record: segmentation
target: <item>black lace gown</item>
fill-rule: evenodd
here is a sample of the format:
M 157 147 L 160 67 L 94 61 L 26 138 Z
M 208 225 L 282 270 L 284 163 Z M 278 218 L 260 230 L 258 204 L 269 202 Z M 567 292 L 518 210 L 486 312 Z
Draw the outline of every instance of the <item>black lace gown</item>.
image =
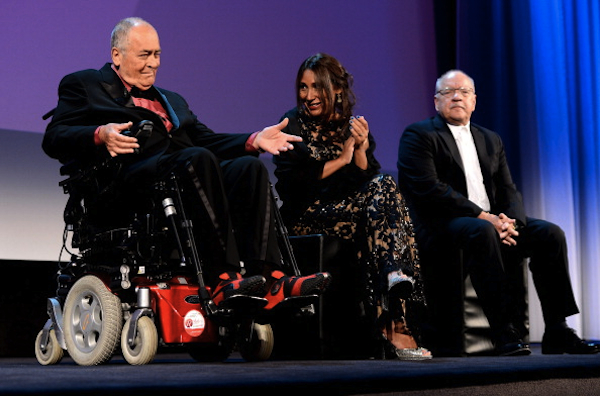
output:
M 404 302 L 407 306 L 407 321 L 414 332 L 418 330 L 418 319 L 410 320 L 425 308 L 417 248 L 415 244 L 412 223 L 404 200 L 392 175 L 380 174 L 380 166 L 373 154 L 375 143 L 373 136 L 369 134 L 370 147 L 367 151 L 368 167 L 365 171 L 351 163 L 325 179 L 318 179 L 325 163 L 341 155 L 343 143 L 324 138 L 327 134 L 315 132 L 320 127 L 295 109 L 283 116 L 289 118 L 289 124 L 285 132 L 301 136 L 304 141 L 296 144 L 294 150 L 274 156 L 273 160 L 277 167 L 275 173 L 277 180 L 276 189 L 283 202 L 281 212 L 291 235 L 323 234 L 353 241 L 358 259 L 364 272 L 370 306 L 386 309 L 385 298 L 387 290 L 387 273 L 400 269 L 415 280 L 415 289 L 412 296 Z M 391 313 L 395 316 L 403 313 Z

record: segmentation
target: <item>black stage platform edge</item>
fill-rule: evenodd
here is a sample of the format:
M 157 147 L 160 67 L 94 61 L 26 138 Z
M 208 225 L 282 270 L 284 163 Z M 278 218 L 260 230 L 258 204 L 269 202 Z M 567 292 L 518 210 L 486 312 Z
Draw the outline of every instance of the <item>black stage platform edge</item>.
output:
M 0 358 L 0 395 L 151 395 L 241 395 L 250 392 L 265 392 L 269 394 L 302 395 L 310 394 L 321 395 L 412 394 L 425 395 L 427 390 L 443 394 L 442 390 L 505 384 L 510 387 L 512 395 L 523 394 L 519 390 L 519 382 L 527 382 L 529 389 L 536 384 L 531 382 L 555 384 L 546 380 L 559 379 L 571 391 L 558 393 L 550 389 L 537 389 L 533 394 L 556 395 L 598 394 L 600 389 L 593 389 L 600 381 L 584 381 L 582 380 L 600 378 L 600 355 L 541 355 L 539 345 L 534 345 L 532 356 L 509 357 L 435 358 L 429 361 L 367 360 L 273 361 L 247 363 L 234 355 L 224 363 L 197 363 L 184 354 L 160 354 L 151 364 L 143 366 L 130 366 L 117 356 L 108 364 L 96 367 L 80 367 L 67 358 L 57 365 L 41 367 L 34 358 Z M 580 385 L 586 389 L 577 389 Z

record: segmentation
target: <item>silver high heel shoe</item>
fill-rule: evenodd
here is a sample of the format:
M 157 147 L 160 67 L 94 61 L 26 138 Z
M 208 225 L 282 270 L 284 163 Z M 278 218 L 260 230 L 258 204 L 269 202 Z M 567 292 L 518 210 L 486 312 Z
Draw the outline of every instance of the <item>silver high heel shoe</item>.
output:
M 398 349 L 390 342 L 384 334 L 382 334 L 382 339 L 385 345 L 384 348 L 385 348 L 386 356 L 394 356 L 400 360 L 416 361 L 432 359 L 433 356 L 429 350 L 423 347 L 409 348 Z
M 414 279 L 406 275 L 400 271 L 392 271 L 388 276 L 388 294 L 390 298 L 407 299 L 412 294 L 414 287 Z

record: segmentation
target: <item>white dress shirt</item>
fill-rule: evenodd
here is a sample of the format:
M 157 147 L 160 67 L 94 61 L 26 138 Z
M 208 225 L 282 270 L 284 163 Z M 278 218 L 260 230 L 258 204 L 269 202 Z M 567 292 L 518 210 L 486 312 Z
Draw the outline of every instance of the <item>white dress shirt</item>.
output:
M 470 129 L 470 124 L 463 126 L 456 126 L 448 124 L 450 130 L 453 135 L 458 147 L 463 164 L 466 179 L 468 195 L 468 199 L 478 205 L 485 211 L 490 211 L 490 204 L 483 181 L 483 177 L 474 141 Z

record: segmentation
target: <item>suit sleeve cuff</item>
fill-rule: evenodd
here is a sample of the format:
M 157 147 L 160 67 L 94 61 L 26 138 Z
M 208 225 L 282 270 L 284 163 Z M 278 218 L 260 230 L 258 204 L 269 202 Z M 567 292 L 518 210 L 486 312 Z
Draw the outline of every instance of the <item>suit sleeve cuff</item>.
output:
M 258 149 L 253 146 L 253 144 L 259 132 L 258 131 L 253 133 L 252 133 L 245 143 L 245 151 L 253 153 L 255 152 L 262 153 L 265 151 L 259 148 Z
M 99 146 L 103 144 L 103 143 L 99 136 L 99 133 L 101 126 L 100 126 L 95 130 L 94 135 L 94 144 L 97 146 Z

